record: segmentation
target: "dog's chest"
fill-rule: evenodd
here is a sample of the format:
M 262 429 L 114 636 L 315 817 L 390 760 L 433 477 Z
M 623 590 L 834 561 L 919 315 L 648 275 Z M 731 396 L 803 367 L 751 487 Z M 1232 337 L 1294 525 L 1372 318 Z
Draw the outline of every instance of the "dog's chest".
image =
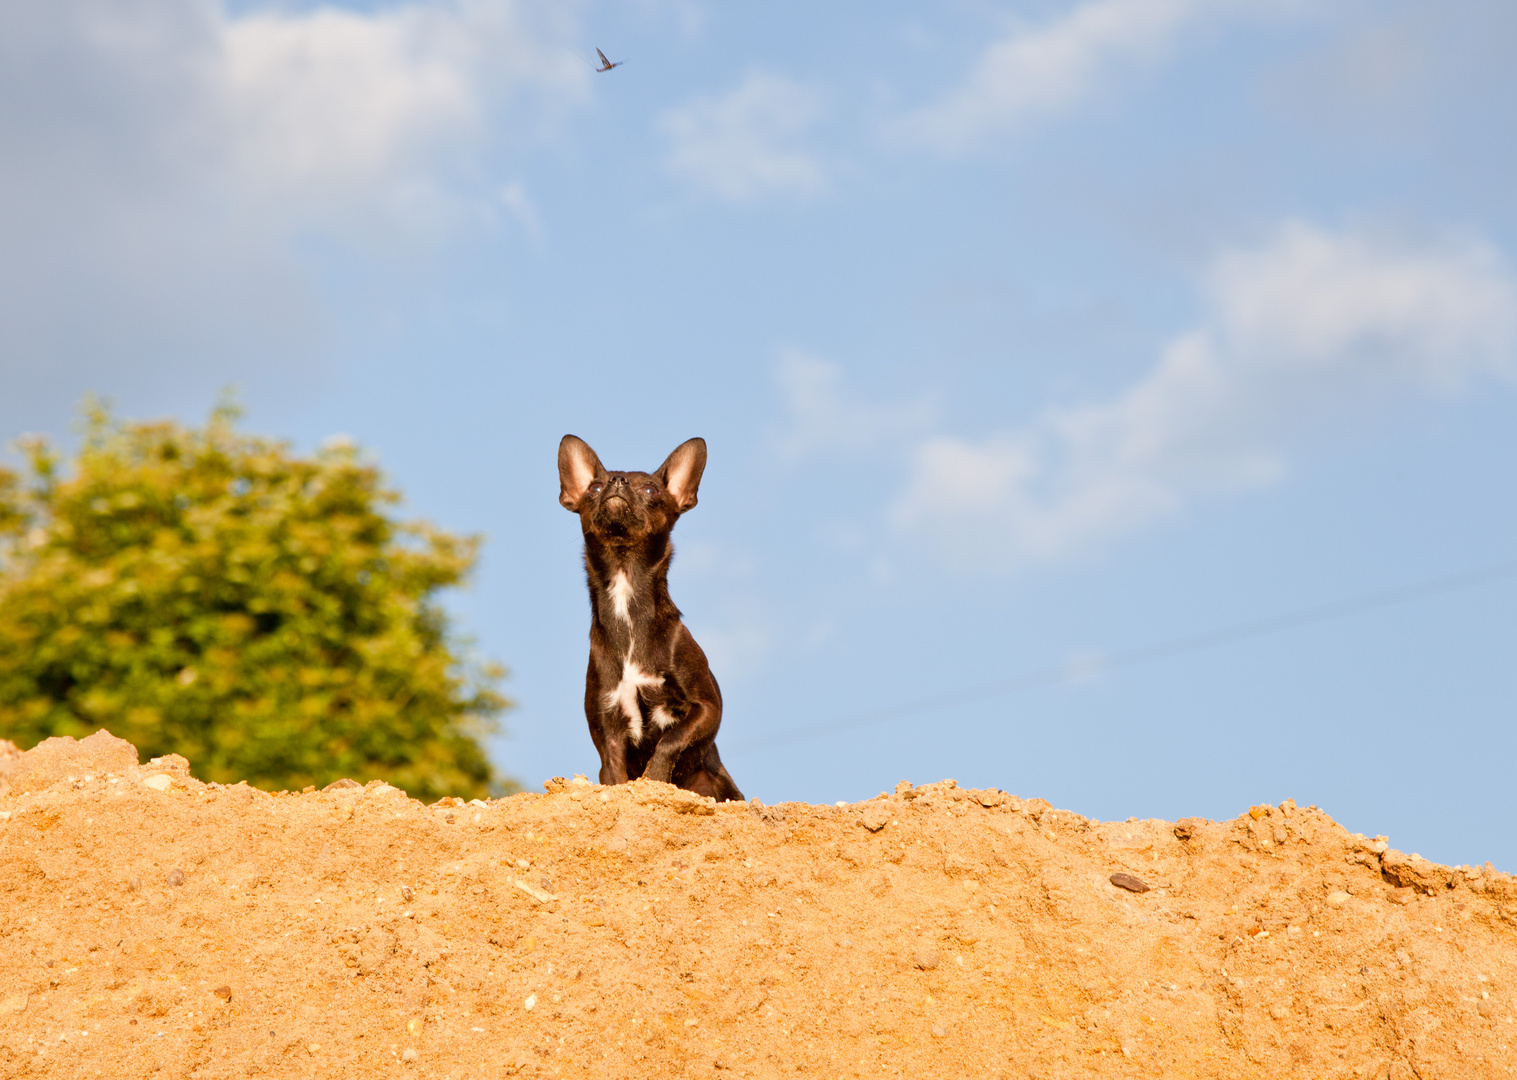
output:
M 639 599 L 631 578 L 621 569 L 599 593 L 597 604 L 615 666 L 603 671 L 602 685 L 615 684 L 602 692 L 602 706 L 607 715 L 625 721 L 631 742 L 640 743 L 645 733 L 645 718 L 661 731 L 675 722 L 675 717 L 659 702 L 647 707 L 643 693 L 664 686 L 664 677 L 655 672 L 656 666 L 646 654 L 649 644 L 646 633 L 638 635 L 635 617 Z
M 606 589 L 605 601 L 611 617 L 630 627 L 632 619 L 631 610 L 633 595 L 633 588 L 629 577 L 625 570 L 620 570 L 614 576 L 610 584 Z
M 619 652 L 626 652 L 629 645 L 636 644 L 646 648 L 649 636 L 646 622 L 649 610 L 641 591 L 626 570 L 618 570 L 605 584 L 592 586 L 592 597 L 601 631 L 606 640 Z

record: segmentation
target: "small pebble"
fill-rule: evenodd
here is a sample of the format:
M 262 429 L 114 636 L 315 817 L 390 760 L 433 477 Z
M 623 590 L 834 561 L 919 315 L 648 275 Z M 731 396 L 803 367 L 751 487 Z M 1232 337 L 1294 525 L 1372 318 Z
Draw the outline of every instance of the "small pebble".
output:
M 169 886 L 180 886 L 184 884 L 185 877 L 181 869 L 175 868 L 168 873 L 166 877 L 166 881 Z
M 229 986 L 223 985 L 212 991 L 214 995 L 224 1001 L 229 1002 L 232 997 L 232 992 Z
M 1135 893 L 1142 893 L 1150 890 L 1150 886 L 1135 876 L 1124 872 L 1117 872 L 1110 876 L 1109 881 L 1116 886 Z
M 939 951 L 934 948 L 925 948 L 916 951 L 913 955 L 913 962 L 920 970 L 932 970 L 938 967 L 941 959 Z
M 420 1035 L 424 1027 L 424 1019 L 420 1018 L 413 1018 L 408 1020 L 406 1026 L 408 1034 L 415 1037 Z
M 1336 909 L 1340 909 L 1344 907 L 1350 899 L 1350 895 L 1346 892 L 1340 890 L 1329 893 L 1326 899 L 1326 903 L 1329 908 Z
M 408 1047 L 402 1051 L 401 1058 L 403 1061 L 410 1062 L 417 1060 L 418 1056 L 418 1052 L 414 1048 Z
M 877 832 L 884 828 L 891 818 L 891 810 L 882 802 L 871 802 L 866 804 L 861 814 L 860 820 L 863 826 L 871 832 Z
M 948 1033 L 947 1028 L 939 1024 L 933 1024 L 931 1027 L 931 1034 L 935 1037 L 942 1038 L 947 1036 Z
M 524 1000 L 523 1005 L 524 1009 L 528 1011 L 532 1010 L 535 1006 L 537 1002 L 537 998 L 535 994 L 531 994 Z
M 158 773 L 147 777 L 142 780 L 143 785 L 148 787 L 153 790 L 161 792 L 167 792 L 172 786 L 172 779 L 168 774 Z
M 413 890 L 408 886 L 403 885 L 400 890 L 403 901 L 411 901 L 414 897 Z
M 309 1053 L 314 1054 L 318 1052 L 321 1048 L 321 1044 L 317 1043 L 310 1043 L 307 1048 Z

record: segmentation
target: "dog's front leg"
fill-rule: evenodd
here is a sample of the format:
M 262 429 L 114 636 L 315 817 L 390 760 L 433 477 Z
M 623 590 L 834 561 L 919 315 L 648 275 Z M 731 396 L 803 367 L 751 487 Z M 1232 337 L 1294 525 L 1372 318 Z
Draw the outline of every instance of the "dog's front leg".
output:
M 627 761 L 627 738 L 624 732 L 605 732 L 600 750 L 602 762 L 599 775 L 599 782 L 603 785 L 623 784 L 629 781 L 629 773 Z
M 613 713 L 608 713 L 603 698 L 597 648 L 593 643 L 586 680 L 585 711 L 592 740 L 600 758 L 599 782 L 604 785 L 627 783 L 629 777 L 627 754 L 627 733 L 624 723 Z
M 683 752 L 694 743 L 702 739 L 714 737 L 720 723 L 722 709 L 707 702 L 691 701 L 685 719 L 663 733 L 643 774 L 646 779 L 672 783 L 674 770 Z

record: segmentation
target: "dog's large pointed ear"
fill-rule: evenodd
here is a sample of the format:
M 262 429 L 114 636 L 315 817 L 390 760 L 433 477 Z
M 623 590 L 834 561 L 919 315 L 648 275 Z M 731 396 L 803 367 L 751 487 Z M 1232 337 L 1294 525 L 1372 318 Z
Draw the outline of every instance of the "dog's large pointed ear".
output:
M 558 468 L 561 488 L 559 500 L 566 509 L 577 513 L 589 486 L 597 479 L 604 481 L 606 473 L 598 457 L 589 445 L 572 434 L 566 434 L 561 441 L 558 453 Z
M 707 455 L 706 444 L 702 438 L 697 437 L 688 440 L 675 449 L 655 474 L 675 499 L 681 513 L 689 510 L 696 505 L 698 487 L 705 467 Z

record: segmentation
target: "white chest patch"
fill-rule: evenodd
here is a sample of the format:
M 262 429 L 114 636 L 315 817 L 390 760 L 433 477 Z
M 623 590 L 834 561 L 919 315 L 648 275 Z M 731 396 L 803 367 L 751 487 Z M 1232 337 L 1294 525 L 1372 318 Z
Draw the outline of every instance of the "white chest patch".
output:
M 630 651 L 624 663 L 620 681 L 614 689 L 603 694 L 603 704 L 609 710 L 619 709 L 628 721 L 630 737 L 633 743 L 639 743 L 643 735 L 643 725 L 638 693 L 641 688 L 661 686 L 664 678 L 643 672 L 633 660 Z M 659 714 L 667 715 L 661 707 L 654 710 L 655 721 L 659 720 Z
M 660 730 L 666 729 L 676 722 L 675 717 L 671 714 L 660 704 L 652 710 L 650 715 L 653 722 Z
M 608 590 L 615 616 L 625 623 L 631 623 L 629 606 L 633 593 L 630 581 L 625 571 L 618 571 L 612 580 Z

